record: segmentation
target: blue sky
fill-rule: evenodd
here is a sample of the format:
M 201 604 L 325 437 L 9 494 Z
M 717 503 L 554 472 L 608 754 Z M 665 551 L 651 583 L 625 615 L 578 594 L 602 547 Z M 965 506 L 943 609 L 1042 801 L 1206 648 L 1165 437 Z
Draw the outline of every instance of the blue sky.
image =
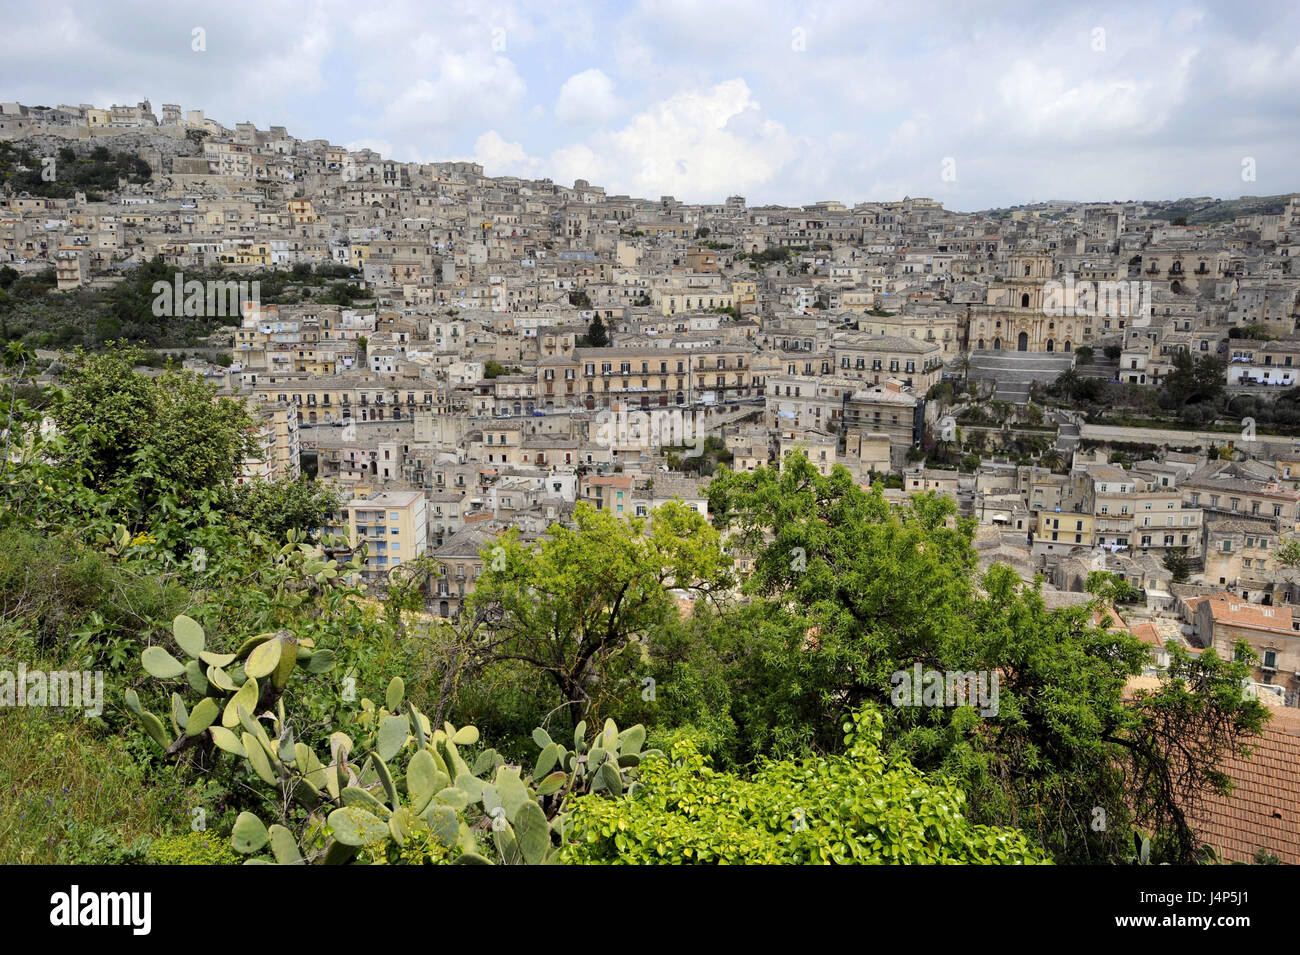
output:
M 232 125 L 241 119 L 355 147 L 368 146 L 399 160 L 476 159 L 491 173 L 588 180 L 616 192 L 714 202 L 739 192 L 752 204 L 879 200 L 925 195 L 961 211 L 1055 198 L 1097 200 L 1276 194 L 1300 190 L 1300 8 L 1292 2 L 1059 5 L 1036 3 L 681 2 L 334 2 L 45 2 L 20 5 L 1 0 L 0 100 L 29 104 L 175 102 Z M 202 29 L 206 49 L 194 50 L 194 30 Z M 1255 180 L 1242 179 L 1245 161 L 1252 160 Z

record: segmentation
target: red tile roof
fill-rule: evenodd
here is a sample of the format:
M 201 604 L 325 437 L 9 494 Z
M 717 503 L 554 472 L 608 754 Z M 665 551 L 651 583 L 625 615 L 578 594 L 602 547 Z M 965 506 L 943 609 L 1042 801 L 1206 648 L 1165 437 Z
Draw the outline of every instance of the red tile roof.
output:
M 1288 865 L 1300 864 L 1300 710 L 1286 707 L 1272 707 L 1272 718 L 1261 736 L 1253 741 L 1250 759 L 1232 758 L 1224 761 L 1221 768 L 1231 776 L 1235 784 L 1234 792 L 1226 797 L 1211 793 L 1202 797 L 1192 815 L 1191 823 L 1204 842 L 1215 847 L 1226 861 L 1251 862 L 1258 848 L 1263 848 Z

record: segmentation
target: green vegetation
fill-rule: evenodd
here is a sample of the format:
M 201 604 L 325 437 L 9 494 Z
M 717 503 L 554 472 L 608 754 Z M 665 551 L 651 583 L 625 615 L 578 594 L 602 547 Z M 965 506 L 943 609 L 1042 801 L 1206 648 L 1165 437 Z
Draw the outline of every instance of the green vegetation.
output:
M 641 864 L 978 863 L 1038 863 L 1046 858 L 1017 831 L 973 825 L 963 816 L 965 796 L 953 783 L 932 782 L 904 760 L 890 760 L 881 750 L 883 722 L 878 712 L 869 709 L 855 715 L 844 727 L 846 752 L 840 756 L 762 762 L 751 778 L 715 772 L 687 740 L 673 746 L 672 761 L 660 758 L 646 763 L 641 784 L 626 806 L 610 800 L 579 799 L 568 822 L 571 838 L 560 854 L 565 862 Z
M 1147 660 L 1147 650 L 1134 636 L 1094 627 L 1085 607 L 1048 611 L 1037 593 L 1006 567 L 994 566 L 975 589 L 972 522 L 954 519 L 952 501 L 918 494 L 902 513 L 893 511 L 880 494 L 862 491 L 842 469 L 825 478 L 805 461 L 793 457 L 781 473 L 721 474 L 710 487 L 710 508 L 736 547 L 757 556 L 747 590 L 762 600 L 741 610 L 727 630 L 746 632 L 749 650 L 729 686 L 762 686 L 762 693 L 737 694 L 736 724 L 748 730 L 735 758 L 742 762 L 766 752 L 793 756 L 806 749 L 834 753 L 841 743 L 833 733 L 844 713 L 864 704 L 890 702 L 890 675 L 918 663 L 939 671 L 995 671 L 1002 674 L 996 733 L 987 733 L 971 707 L 885 707 L 885 745 L 926 769 L 959 778 L 969 798 L 973 822 L 1022 827 L 1058 861 L 1114 860 L 1127 850 L 1137 826 L 1155 831 L 1158 856 L 1192 862 L 1198 844 L 1180 809 L 1206 788 L 1222 783 L 1213 766 L 1267 719 L 1263 708 L 1240 698 L 1243 664 L 1203 653 L 1198 660 L 1173 650 L 1172 679 L 1160 692 L 1127 702 L 1123 685 Z M 1105 805 L 1112 824 L 1103 834 L 1088 828 L 1092 806 Z M 1183 751 L 1196 726 L 1220 728 Z M 1142 792 L 1143 803 L 1132 807 L 1125 793 Z M 814 632 L 817 652 L 806 649 Z
M 747 259 L 760 268 L 768 264 L 781 263 L 787 263 L 792 255 L 806 251 L 807 247 L 773 247 L 761 251 L 748 253 L 741 253 L 736 256 L 737 260 Z
M 587 335 L 579 337 L 579 347 L 608 347 L 610 342 L 606 326 L 600 315 L 594 315 L 589 325 Z
M 334 502 L 309 483 L 246 487 L 232 483 L 248 420 L 190 375 L 137 375 L 129 348 L 74 357 L 53 388 L 36 384 L 30 356 L 12 344 L 3 354 L 12 423 L 0 461 L 0 652 L 31 667 L 103 670 L 102 713 L 0 707 L 6 741 L 0 771 L 25 793 L 17 812 L 0 821 L 0 859 L 225 864 L 233 858 L 286 862 L 457 863 L 817 861 L 1131 862 L 1136 836 L 1151 861 L 1196 862 L 1206 858 L 1185 814 L 1206 791 L 1224 789 L 1223 760 L 1244 753 L 1268 714 L 1239 690 L 1252 658 L 1171 652 L 1170 678 L 1154 692 L 1125 696 L 1125 682 L 1150 660 L 1144 643 L 1096 623 L 1136 594 L 1106 573 L 1090 577 L 1091 605 L 1053 610 L 1007 566 L 977 575 L 972 526 L 945 499 L 919 494 L 897 509 L 838 467 L 825 477 L 799 453 L 773 468 L 737 475 L 721 464 L 708 492 L 711 523 L 687 505 L 668 502 L 643 519 L 585 506 L 532 543 L 511 532 L 486 549 L 476 587 L 453 622 L 422 613 L 433 568 L 367 594 L 354 579 L 365 553 L 320 530 Z M 955 706 L 909 705 L 897 695 L 897 678 L 915 668 L 997 676 L 995 697 Z M 752 575 L 737 575 L 732 554 L 753 562 Z M 1093 830 L 1093 807 L 1105 807 L 1108 827 Z
M 1230 222 L 1241 216 L 1280 214 L 1284 209 L 1289 198 L 1288 194 L 1275 196 L 1244 196 L 1237 199 L 1182 198 L 1174 201 L 1145 203 L 1147 210 L 1145 218 L 1168 219 L 1176 224 L 1175 220 L 1181 219 L 1185 225 L 1210 225 Z
M 153 173 L 148 164 L 131 152 L 114 153 L 103 146 L 95 147 L 86 158 L 79 158 L 73 149 L 65 146 L 52 156 L 38 156 L 26 149 L 0 140 L 0 188 L 8 184 L 16 194 L 25 192 L 33 196 L 60 199 L 73 198 L 77 192 L 85 192 L 89 201 L 102 201 L 106 193 L 116 192 L 121 178 L 135 184 L 147 182 Z
M 197 345 L 216 328 L 239 324 L 239 314 L 166 315 L 155 315 L 156 281 L 172 286 L 178 272 L 183 274 L 183 282 L 237 282 L 258 283 L 257 298 L 263 305 L 286 304 L 313 299 L 324 304 L 349 305 L 370 297 L 369 293 L 342 279 L 355 275 L 354 270 L 332 264 L 319 264 L 315 272 L 264 269 L 235 272 L 218 269 L 179 269 L 155 259 L 126 273 L 121 281 L 108 290 L 81 289 L 57 293 L 53 268 L 20 279 L 12 268 L 0 269 L 0 344 L 17 341 L 30 348 L 72 348 L 103 349 L 109 341 L 120 340 L 143 346 L 173 348 Z

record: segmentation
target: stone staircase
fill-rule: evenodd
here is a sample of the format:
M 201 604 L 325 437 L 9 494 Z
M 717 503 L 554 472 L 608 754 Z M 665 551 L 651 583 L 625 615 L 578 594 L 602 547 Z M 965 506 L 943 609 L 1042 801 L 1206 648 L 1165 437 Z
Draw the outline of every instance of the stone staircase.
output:
M 1082 378 L 1099 378 L 1107 380 L 1112 380 L 1118 377 L 1119 369 L 1119 359 L 1106 359 L 1098 352 L 1093 362 L 1087 365 L 1077 364 L 1075 368 L 1078 375 Z
M 995 382 L 995 398 L 1023 405 L 1028 403 L 1031 382 L 1051 383 L 1063 372 L 1072 366 L 1073 356 L 1068 353 L 1053 353 L 975 350 L 970 353 L 970 366 L 969 377 L 971 381 L 982 380 Z

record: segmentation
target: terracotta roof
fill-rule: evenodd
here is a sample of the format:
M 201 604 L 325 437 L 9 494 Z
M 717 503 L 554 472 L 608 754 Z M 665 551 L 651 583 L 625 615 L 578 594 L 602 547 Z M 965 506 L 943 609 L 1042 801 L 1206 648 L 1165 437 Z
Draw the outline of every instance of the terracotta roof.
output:
M 1214 623 L 1287 634 L 1293 634 L 1293 616 L 1290 606 L 1268 606 L 1237 599 L 1227 594 L 1217 593 L 1203 598 L 1209 605 L 1209 612 Z M 1197 607 L 1203 601 L 1197 600 Z
M 1215 847 L 1226 861 L 1250 862 L 1258 848 L 1263 848 L 1279 858 L 1283 864 L 1300 865 L 1300 709 L 1274 706 L 1271 720 L 1262 735 L 1253 742 L 1253 753 L 1250 759 L 1232 758 L 1224 761 L 1222 768 L 1234 780 L 1235 792 L 1226 797 L 1211 793 L 1204 796 L 1193 813 L 1191 822 L 1203 841 Z
M 1129 629 L 1142 642 L 1155 647 L 1163 648 L 1163 643 L 1160 638 L 1159 632 L 1154 623 L 1147 622 L 1133 624 Z

